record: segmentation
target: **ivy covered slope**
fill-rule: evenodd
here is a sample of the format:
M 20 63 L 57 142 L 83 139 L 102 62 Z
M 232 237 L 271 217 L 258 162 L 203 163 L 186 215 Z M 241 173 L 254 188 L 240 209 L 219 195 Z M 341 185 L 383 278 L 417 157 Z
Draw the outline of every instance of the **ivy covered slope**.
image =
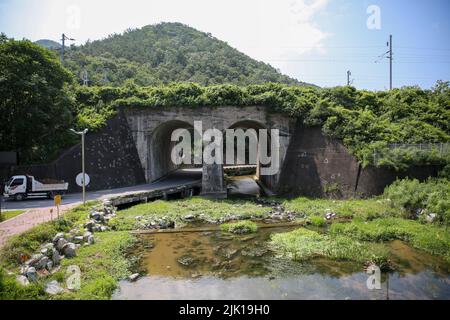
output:
M 73 46 L 67 53 L 66 59 L 68 68 L 75 74 L 79 76 L 86 70 L 92 85 L 106 85 L 121 86 L 128 80 L 132 79 L 136 84 L 144 86 L 162 84 L 177 81 L 193 82 L 206 85 L 229 83 L 242 85 L 272 82 L 291 84 L 301 84 L 300 82 L 282 74 L 269 65 L 255 60 L 231 47 L 225 42 L 218 40 L 210 34 L 202 32 L 180 23 L 162 23 L 155 25 L 151 25 L 138 29 L 130 29 L 122 34 L 114 34 L 102 40 L 90 42 L 78 47 Z
M 232 85 L 222 85 L 205 87 L 195 84 L 183 83 L 149 87 L 140 87 L 130 84 L 123 87 L 80 87 L 76 92 L 78 107 L 77 120 L 80 125 L 98 129 L 119 107 L 142 108 L 161 108 L 175 106 L 195 107 L 236 106 L 251 106 L 258 105 L 267 107 L 270 111 L 284 113 L 297 118 L 309 126 L 321 126 L 326 135 L 341 140 L 364 166 L 371 164 L 390 166 L 401 170 L 412 164 L 447 164 L 449 150 L 440 146 L 424 151 L 411 148 L 391 151 L 387 144 L 437 144 L 450 142 L 450 90 L 449 83 L 440 81 L 430 90 L 424 90 L 418 87 L 406 87 L 389 91 L 375 92 L 356 89 L 352 87 L 339 87 L 322 89 L 313 87 L 293 86 L 272 83 L 261 85 L 238 86 Z

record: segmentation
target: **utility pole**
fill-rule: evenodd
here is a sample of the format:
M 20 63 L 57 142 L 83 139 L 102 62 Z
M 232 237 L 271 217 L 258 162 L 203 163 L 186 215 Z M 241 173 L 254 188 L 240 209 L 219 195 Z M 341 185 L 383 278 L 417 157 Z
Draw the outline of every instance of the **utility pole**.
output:
M 64 67 L 65 59 L 64 61 L 65 51 L 65 42 L 66 40 L 70 41 L 74 41 L 76 40 L 68 37 L 63 33 L 62 36 L 62 40 L 61 38 L 62 43 L 61 58 L 61 63 Z
M 83 200 L 83 205 L 87 204 L 86 203 L 86 182 L 85 163 L 85 135 L 87 134 L 88 130 L 88 129 L 78 132 L 73 129 L 70 129 L 71 133 L 72 131 L 73 133 L 81 136 L 82 148 L 82 180 Z
M 390 49 L 387 52 L 379 56 L 375 63 L 379 63 L 380 62 L 385 58 L 389 59 L 389 87 L 391 91 L 393 88 L 393 37 L 391 34 L 388 42 L 386 46 Z
M 392 35 L 390 35 L 389 46 L 389 54 L 390 70 L 390 90 L 394 89 L 393 88 L 393 44 Z
M 347 86 L 349 86 L 353 83 L 352 82 L 350 79 L 351 75 L 352 75 L 350 70 L 348 70 L 347 73 Z

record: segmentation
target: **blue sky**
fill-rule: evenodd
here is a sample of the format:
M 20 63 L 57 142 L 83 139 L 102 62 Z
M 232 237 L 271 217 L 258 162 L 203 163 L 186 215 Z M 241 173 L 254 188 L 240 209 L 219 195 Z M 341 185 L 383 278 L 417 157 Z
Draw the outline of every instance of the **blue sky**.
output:
M 16 39 L 27 38 L 33 40 L 45 38 L 58 40 L 62 31 L 77 39 L 76 44 L 81 44 L 88 40 L 100 39 L 112 33 L 163 21 L 175 21 L 184 23 L 213 35 L 254 58 L 269 63 L 290 76 L 322 86 L 332 86 L 346 84 L 346 70 L 351 70 L 354 87 L 373 90 L 384 90 L 389 86 L 388 67 L 386 58 L 375 64 L 377 57 L 387 51 L 386 43 L 391 33 L 394 38 L 394 86 L 417 85 L 426 88 L 432 87 L 436 80 L 450 80 L 450 24 L 447 16 L 450 11 L 450 2 L 446 0 L 247 0 L 125 0 L 0 0 L 0 31 Z M 367 12 L 369 5 L 379 9 L 380 28 L 368 29 L 367 22 L 374 11 Z

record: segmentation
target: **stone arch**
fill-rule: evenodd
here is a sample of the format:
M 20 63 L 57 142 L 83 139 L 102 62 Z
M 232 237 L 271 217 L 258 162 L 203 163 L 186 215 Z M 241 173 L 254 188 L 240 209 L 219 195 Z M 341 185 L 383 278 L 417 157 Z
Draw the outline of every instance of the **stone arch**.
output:
M 193 125 L 185 121 L 177 120 L 170 120 L 161 124 L 153 130 L 148 140 L 148 157 L 149 179 L 149 183 L 159 179 L 181 167 L 186 168 L 186 165 L 178 166 L 171 161 L 171 152 L 176 143 L 171 141 L 171 137 L 173 132 L 178 129 L 188 129 L 191 133 L 193 144 Z

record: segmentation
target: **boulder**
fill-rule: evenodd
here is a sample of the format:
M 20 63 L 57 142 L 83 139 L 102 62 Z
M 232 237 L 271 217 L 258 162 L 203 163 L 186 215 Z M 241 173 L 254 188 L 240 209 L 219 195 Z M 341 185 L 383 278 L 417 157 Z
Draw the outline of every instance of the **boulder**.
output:
M 42 257 L 39 261 L 39 262 L 36 263 L 35 267 L 37 270 L 41 270 L 46 268 L 47 267 L 47 263 L 51 261 L 50 260 L 47 256 Z
M 85 232 L 83 236 L 83 240 L 84 242 L 88 242 L 89 237 L 92 236 L 92 232 L 86 231 L 88 232 Z
M 34 254 L 30 259 L 25 262 L 26 265 L 30 266 L 34 266 L 45 256 L 41 253 L 37 254 Z
M 75 257 L 76 255 L 76 245 L 73 243 L 67 243 L 63 248 L 63 252 L 65 257 L 70 258 Z
M 52 270 L 54 265 L 53 261 L 49 260 L 46 266 L 46 268 L 49 272 L 50 271 Z
M 182 218 L 184 221 L 191 221 L 195 220 L 195 216 L 191 214 L 189 215 L 187 215 Z
M 33 267 L 31 267 L 27 269 L 26 274 L 27 279 L 31 282 L 35 282 L 37 279 L 37 272 L 35 268 Z
M 43 254 L 43 255 L 48 257 L 50 255 L 51 257 L 52 251 L 53 250 L 46 248 L 42 248 L 44 249 L 41 249 L 40 253 Z
M 93 232 L 93 229 L 95 225 L 95 221 L 91 220 L 87 222 L 84 226 L 84 228 L 86 228 L 89 232 Z
M 18 275 L 16 278 L 17 281 L 23 286 L 28 286 L 30 283 L 27 277 L 23 275 Z
M 52 261 L 54 266 L 55 266 L 59 265 L 61 258 L 61 257 L 58 251 L 56 250 L 54 250 L 52 257 Z
M 81 244 L 84 240 L 84 237 L 82 236 L 77 236 L 73 238 L 73 242 L 77 244 Z
M 55 235 L 53 239 L 53 243 L 56 244 L 58 241 L 59 240 L 63 238 L 64 238 L 64 233 L 59 233 Z
M 62 238 L 61 238 L 57 241 L 56 245 L 56 249 L 59 251 L 61 251 L 63 248 L 68 242 L 66 239 Z
M 140 275 L 137 273 L 133 274 L 128 277 L 128 280 L 132 282 L 136 281 L 139 277 Z
M 104 221 L 104 213 L 102 212 L 95 211 L 90 214 L 90 216 L 93 220 L 101 222 Z
M 95 242 L 94 236 L 91 234 L 92 235 L 88 236 L 87 241 L 85 241 L 89 244 L 87 245 L 93 245 Z
M 21 265 L 20 271 L 20 275 L 26 275 L 27 272 L 30 267 L 27 265 L 23 265 L 22 267 Z
M 64 292 L 64 290 L 56 280 L 54 280 L 46 284 L 45 288 L 45 292 L 48 294 L 52 295 L 56 295 L 60 294 Z
M 428 223 L 432 223 L 436 220 L 437 216 L 437 215 L 438 214 L 430 213 L 426 215 L 426 220 Z

